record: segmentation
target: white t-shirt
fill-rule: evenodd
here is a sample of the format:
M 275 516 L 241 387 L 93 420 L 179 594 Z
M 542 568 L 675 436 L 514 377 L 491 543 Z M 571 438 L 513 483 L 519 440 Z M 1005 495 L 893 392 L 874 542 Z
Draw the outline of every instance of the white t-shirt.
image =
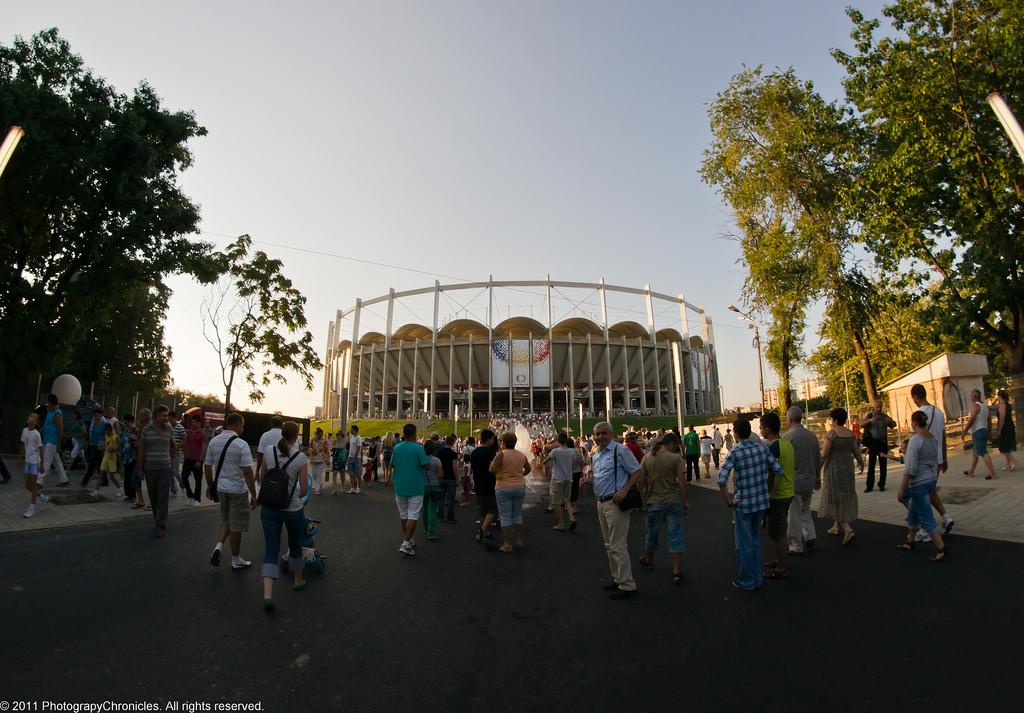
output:
M 25 427 L 22 432 L 21 439 L 24 445 L 25 451 L 25 462 L 36 464 L 40 462 L 40 449 L 42 445 L 41 436 L 38 430 L 32 429 Z
M 222 493 L 235 494 L 245 494 L 248 490 L 243 473 L 244 468 L 253 466 L 252 455 L 248 444 L 240 437 L 236 438 L 231 444 L 218 478 L 216 471 L 220 456 L 230 438 L 237 435 L 234 431 L 225 430 L 211 441 L 208 448 L 204 464 L 209 465 L 214 469 L 214 475 L 217 479 L 217 491 Z
M 288 491 L 292 493 L 290 503 L 284 510 L 291 512 L 301 510 L 303 506 L 301 495 L 302 488 L 301 483 L 296 482 L 302 469 L 307 463 L 307 456 L 300 451 L 285 469 L 289 477 Z M 291 456 L 277 453 L 277 461 L 275 462 L 276 445 L 273 445 L 265 455 L 267 469 L 275 468 L 277 463 L 283 466 Z
M 361 450 L 363 443 L 363 437 L 356 435 L 350 437 L 348 445 L 348 460 L 361 460 Z
M 713 448 L 718 449 L 722 449 L 724 442 L 724 438 L 719 430 L 715 429 L 712 436 L 712 440 Z
M 278 444 L 282 437 L 282 428 L 273 428 L 261 435 L 257 450 L 258 453 L 262 454 L 266 458 L 270 448 Z
M 703 456 L 710 456 L 712 453 L 712 447 L 713 443 L 711 437 L 705 437 L 700 439 L 699 443 L 700 449 L 700 454 Z
M 916 408 L 924 413 L 927 419 L 928 429 L 938 444 L 939 460 L 940 465 L 946 462 L 944 446 L 945 432 L 945 417 L 942 411 L 938 409 L 932 404 L 927 404 Z

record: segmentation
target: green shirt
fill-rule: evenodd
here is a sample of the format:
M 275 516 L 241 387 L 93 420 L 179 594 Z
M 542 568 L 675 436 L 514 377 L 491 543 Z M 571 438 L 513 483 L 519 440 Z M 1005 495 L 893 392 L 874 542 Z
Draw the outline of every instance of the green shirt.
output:
M 422 445 L 411 441 L 404 441 L 394 446 L 391 463 L 393 470 L 393 488 L 396 496 L 405 497 L 424 496 L 425 475 L 425 466 L 429 466 L 431 462 Z
M 792 443 L 785 439 L 780 438 L 770 444 L 769 448 L 779 461 L 783 468 L 783 474 L 779 477 L 780 481 L 772 499 L 780 500 L 794 497 L 795 452 Z
M 700 439 L 698 435 L 695 431 L 689 431 L 683 435 L 684 452 L 689 455 L 699 454 L 700 450 Z

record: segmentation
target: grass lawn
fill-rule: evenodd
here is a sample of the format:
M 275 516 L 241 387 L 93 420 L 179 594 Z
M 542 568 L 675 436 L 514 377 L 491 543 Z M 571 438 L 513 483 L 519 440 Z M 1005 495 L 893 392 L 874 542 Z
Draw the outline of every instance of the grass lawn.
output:
M 643 428 L 654 429 L 661 428 L 670 429 L 677 424 L 675 416 L 625 416 L 613 418 L 612 423 L 617 435 L 630 429 L 639 430 Z M 389 419 L 358 419 L 349 422 L 360 427 L 360 435 L 364 437 L 382 436 L 390 431 L 400 433 L 407 420 Z M 456 423 L 451 420 L 430 421 L 426 429 L 420 428 L 428 435 L 435 430 L 443 436 L 456 432 Z M 470 421 L 461 418 L 458 423 L 457 434 L 462 437 L 470 435 Z M 705 416 L 691 416 L 686 418 L 686 426 L 692 424 L 698 427 L 708 424 Z M 585 433 L 591 433 L 594 425 L 604 419 L 596 418 L 585 418 L 583 422 Z M 569 422 L 569 435 L 578 436 L 579 422 L 578 418 L 571 418 Z M 486 426 L 486 421 L 475 419 L 471 425 L 474 434 Z M 565 429 L 565 420 L 558 420 L 555 427 L 560 430 Z M 339 422 L 335 421 L 334 428 L 338 427 Z M 320 422 L 314 422 L 315 427 Z

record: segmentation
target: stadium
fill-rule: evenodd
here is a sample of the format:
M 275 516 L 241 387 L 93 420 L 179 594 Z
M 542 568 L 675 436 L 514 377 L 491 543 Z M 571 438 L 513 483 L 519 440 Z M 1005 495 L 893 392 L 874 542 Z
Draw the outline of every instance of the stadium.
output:
M 713 325 L 703 308 L 687 302 L 684 297 L 652 291 L 650 285 L 631 287 L 610 284 L 554 281 L 545 280 L 471 282 L 434 285 L 355 301 L 329 324 L 322 397 L 322 419 L 424 418 L 483 417 L 507 413 L 584 414 L 589 417 L 628 414 L 662 415 L 721 414 Z

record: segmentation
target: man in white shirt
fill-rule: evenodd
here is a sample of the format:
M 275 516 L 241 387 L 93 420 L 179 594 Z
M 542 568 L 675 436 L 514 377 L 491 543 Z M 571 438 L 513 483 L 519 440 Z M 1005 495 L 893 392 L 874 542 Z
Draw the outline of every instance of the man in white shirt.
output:
M 944 473 L 948 469 L 947 452 L 947 446 L 945 434 L 945 418 L 942 411 L 928 402 L 925 387 L 919 383 L 911 387 L 910 396 L 919 410 L 926 414 L 929 431 L 939 444 L 940 457 L 938 467 L 939 474 Z M 944 535 L 950 531 L 954 524 L 954 520 L 946 511 L 937 488 L 930 493 L 931 504 L 942 516 Z M 917 536 L 920 541 L 932 541 L 929 534 L 919 530 Z
M 363 443 L 363 439 L 359 434 L 359 426 L 354 424 L 351 428 L 351 434 L 348 445 L 348 454 L 346 468 L 350 483 L 349 494 L 357 494 L 361 493 L 360 482 L 360 477 L 362 469 L 362 455 L 361 451 Z
M 215 490 L 220 507 L 221 522 L 218 528 L 217 541 L 210 558 L 212 566 L 219 566 L 224 541 L 230 537 L 233 571 L 251 567 L 251 562 L 242 558 L 240 552 L 242 533 L 248 530 L 250 512 L 257 504 L 253 463 L 250 447 L 240 436 L 244 426 L 244 419 L 240 413 L 232 413 L 227 416 L 223 431 L 210 442 L 204 462 L 204 470 L 208 484 L 215 483 L 215 489 L 208 486 L 208 490 Z
M 271 419 L 271 428 L 261 436 L 257 449 L 256 473 L 260 473 L 263 459 L 272 447 L 278 444 L 282 437 L 282 433 L 283 417 L 274 414 Z
M 720 466 L 720 454 L 724 444 L 724 438 L 720 430 L 716 424 L 713 429 L 712 438 L 712 457 L 714 466 L 717 470 Z

